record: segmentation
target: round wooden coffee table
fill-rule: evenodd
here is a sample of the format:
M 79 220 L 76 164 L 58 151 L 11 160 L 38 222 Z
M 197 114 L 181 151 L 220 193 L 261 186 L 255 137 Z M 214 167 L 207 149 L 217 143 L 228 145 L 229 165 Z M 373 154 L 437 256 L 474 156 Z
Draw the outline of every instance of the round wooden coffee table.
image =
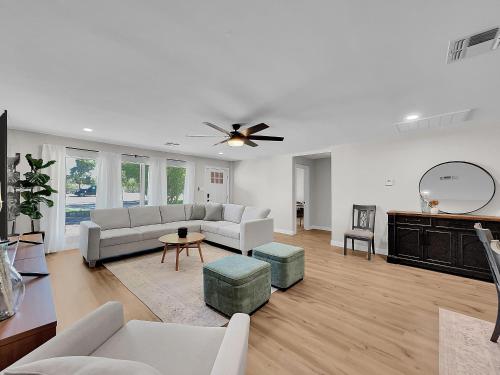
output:
M 176 246 L 176 271 L 180 270 L 179 269 L 179 255 L 185 248 L 187 256 L 189 256 L 189 248 L 198 248 L 199 253 L 202 264 L 204 262 L 201 248 L 200 243 L 206 238 L 203 234 L 195 232 L 191 233 L 188 233 L 186 238 L 180 238 L 177 233 L 168 234 L 161 237 L 159 239 L 160 242 L 164 243 L 164 249 L 161 262 L 163 264 L 168 246 Z

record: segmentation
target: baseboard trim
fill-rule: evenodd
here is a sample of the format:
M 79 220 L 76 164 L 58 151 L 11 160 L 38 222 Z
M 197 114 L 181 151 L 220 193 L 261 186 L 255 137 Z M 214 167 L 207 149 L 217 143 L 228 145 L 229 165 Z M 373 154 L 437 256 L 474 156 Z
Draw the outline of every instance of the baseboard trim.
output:
M 274 231 L 275 232 L 288 235 L 295 235 L 296 233 L 290 230 L 285 229 L 275 228 Z
M 331 233 L 331 227 L 325 226 L 310 225 L 308 229 L 313 229 L 317 230 L 330 231 Z
M 334 246 L 343 248 L 344 244 L 343 241 L 339 241 L 331 240 L 331 245 Z M 375 251 L 378 254 L 384 255 L 388 255 L 387 249 L 381 248 L 377 248 L 376 246 Z M 355 250 L 358 251 L 362 251 L 367 252 L 367 247 L 362 247 L 358 246 Z M 347 242 L 347 249 L 351 249 L 351 242 L 349 239 Z

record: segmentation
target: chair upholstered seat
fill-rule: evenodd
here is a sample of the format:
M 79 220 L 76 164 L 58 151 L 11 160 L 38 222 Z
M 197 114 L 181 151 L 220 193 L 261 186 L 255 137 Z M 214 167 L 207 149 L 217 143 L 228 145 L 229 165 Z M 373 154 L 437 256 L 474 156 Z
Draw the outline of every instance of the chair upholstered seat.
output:
M 126 324 L 101 346 L 91 354 L 91 356 L 131 360 L 145 363 L 167 374 L 190 375 L 209 374 L 214 365 L 216 356 L 225 334 L 225 329 L 217 327 L 213 328 L 183 326 L 183 325 L 141 321 L 131 321 Z M 173 360 L 173 358 L 182 358 L 182 360 Z
M 346 231 L 345 234 L 347 237 L 352 238 L 366 239 L 366 240 L 370 239 L 371 240 L 374 236 L 373 232 L 369 231 L 371 230 L 360 229 L 354 228 L 356 229 L 351 229 Z

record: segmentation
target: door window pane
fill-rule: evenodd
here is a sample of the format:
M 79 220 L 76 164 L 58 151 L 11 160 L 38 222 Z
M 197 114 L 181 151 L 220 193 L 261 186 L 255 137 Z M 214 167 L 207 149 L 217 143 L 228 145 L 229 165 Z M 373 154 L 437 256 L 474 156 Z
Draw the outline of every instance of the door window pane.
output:
M 184 192 L 186 173 L 186 168 L 177 166 L 167 166 L 167 204 L 182 204 L 184 201 Z
M 66 186 L 65 209 L 65 226 L 66 237 L 78 236 L 79 232 L 79 225 L 81 221 L 90 220 L 90 210 L 95 209 L 96 199 L 96 161 L 93 159 L 87 159 L 72 157 L 66 157 Z

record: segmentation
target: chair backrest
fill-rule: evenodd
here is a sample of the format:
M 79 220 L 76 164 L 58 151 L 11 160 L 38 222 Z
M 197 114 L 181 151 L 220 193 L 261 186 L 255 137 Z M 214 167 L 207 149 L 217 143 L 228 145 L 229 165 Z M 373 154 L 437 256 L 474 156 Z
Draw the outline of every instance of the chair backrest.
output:
M 358 205 L 354 204 L 352 214 L 352 229 L 363 229 L 373 231 L 374 233 L 376 210 L 376 205 Z
M 484 229 L 480 223 L 476 223 L 474 226 L 476 232 L 484 247 L 486 253 L 486 257 L 490 267 L 497 290 L 500 294 L 500 249 L 498 249 L 498 243 L 494 243 L 495 249 L 492 248 L 492 241 L 495 242 L 491 233 L 490 229 Z

